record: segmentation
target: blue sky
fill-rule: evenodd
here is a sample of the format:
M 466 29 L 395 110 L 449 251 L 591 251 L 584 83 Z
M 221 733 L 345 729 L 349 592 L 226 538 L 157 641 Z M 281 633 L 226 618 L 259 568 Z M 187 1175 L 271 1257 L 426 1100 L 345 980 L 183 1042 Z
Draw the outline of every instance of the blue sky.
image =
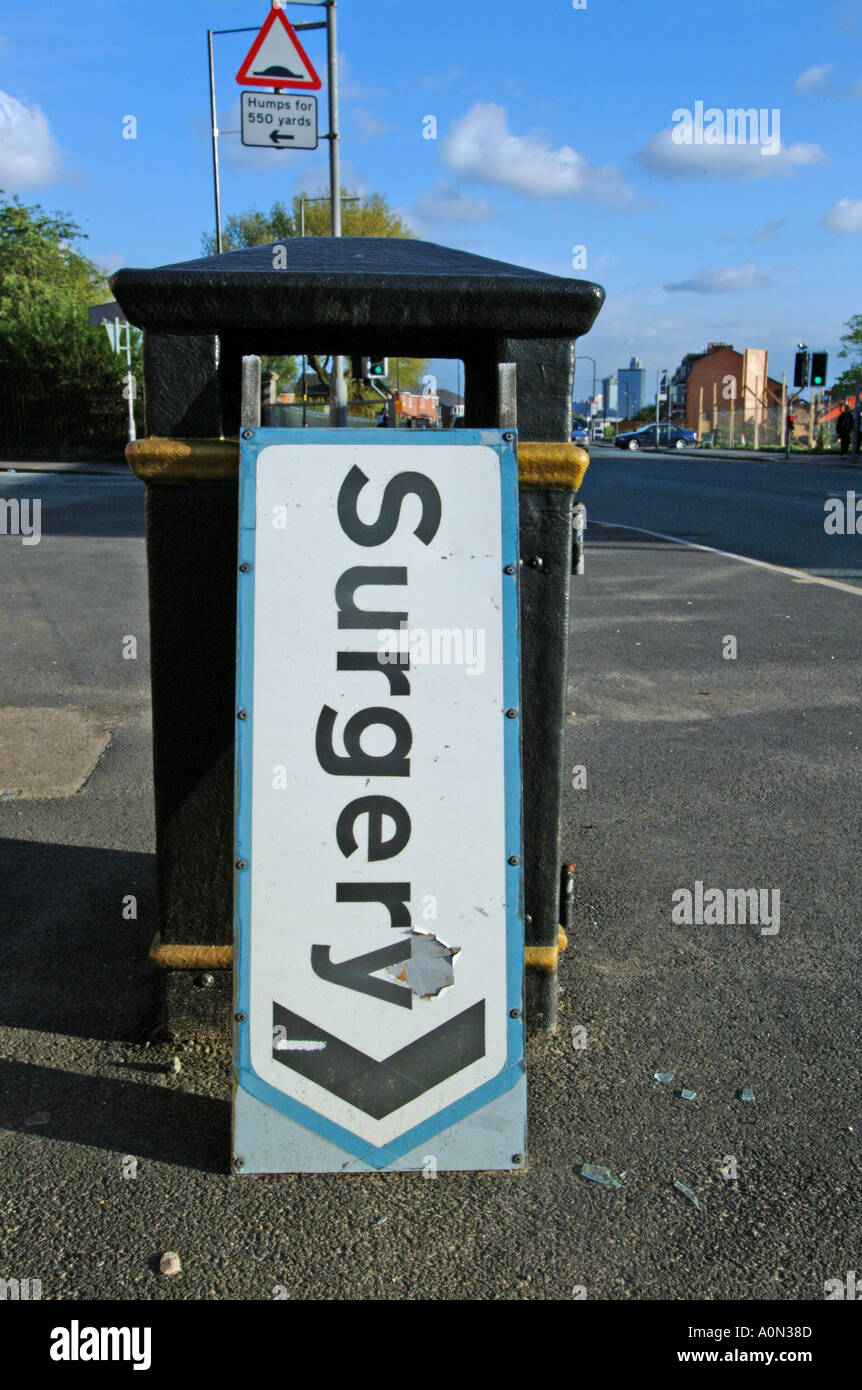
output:
M 596 358 L 600 377 L 639 354 L 654 386 L 655 371 L 716 339 L 769 350 L 770 375 L 791 372 L 796 340 L 830 350 L 830 382 L 843 321 L 862 309 L 862 159 L 862 2 L 823 0 L 814 9 L 800 0 L 664 0 L 589 0 L 577 10 L 570 0 L 439 0 L 430 8 L 409 0 L 338 0 L 343 181 L 358 191 L 382 191 L 421 237 L 555 273 L 597 280 L 608 291 L 606 304 L 580 349 Z M 205 30 L 262 24 L 270 7 L 264 0 L 153 0 L 133 7 L 116 0 L 82 0 L 72 6 L 0 5 L 0 189 L 70 213 L 89 235 L 88 252 L 108 268 L 162 264 L 195 257 L 213 220 Z M 257 152 L 226 135 L 221 142 L 224 214 L 327 186 L 326 152 Z M 697 102 L 720 111 L 741 107 L 780 113 L 780 149 L 764 156 L 761 144 L 680 144 L 670 134 Z M 240 86 L 233 80 L 253 34 L 215 39 L 219 125 L 236 129 Z M 310 58 L 325 75 L 325 36 L 320 32 L 302 35 Z M 591 390 L 592 366 L 584 361 L 578 368 L 576 396 Z M 293 21 L 323 16 L 322 10 L 286 5 Z M 125 116 L 137 117 L 137 139 L 123 139 Z M 572 269 L 573 247 L 586 247 L 586 267 Z M 437 139 L 422 138 L 428 115 L 436 120 Z

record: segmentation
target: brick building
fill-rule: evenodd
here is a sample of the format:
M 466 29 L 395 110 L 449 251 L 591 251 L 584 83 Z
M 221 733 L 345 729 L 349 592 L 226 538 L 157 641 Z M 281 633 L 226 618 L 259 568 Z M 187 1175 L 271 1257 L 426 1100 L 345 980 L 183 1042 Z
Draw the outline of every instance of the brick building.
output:
M 733 411 L 738 414 L 740 423 L 764 416 L 767 411 L 781 404 L 781 383 L 769 377 L 767 369 L 767 353 L 765 349 L 745 349 L 742 353 L 725 343 L 710 343 L 704 352 L 687 354 L 673 375 L 671 392 L 675 419 L 698 433 L 710 429 L 714 405 L 717 412 Z

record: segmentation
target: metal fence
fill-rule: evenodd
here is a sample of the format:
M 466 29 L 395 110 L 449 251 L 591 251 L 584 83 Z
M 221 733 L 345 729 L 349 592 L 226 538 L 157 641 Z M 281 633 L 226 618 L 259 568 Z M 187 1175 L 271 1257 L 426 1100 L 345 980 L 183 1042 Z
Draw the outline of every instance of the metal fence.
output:
M 0 383 L 0 459 L 5 461 L 98 459 L 122 461 L 128 436 L 128 402 L 122 394 L 122 383 L 108 390 L 22 388 Z M 134 402 L 138 431 L 142 428 L 143 410 L 140 398 Z
M 791 446 L 828 451 L 840 449 L 833 420 L 826 420 L 818 410 L 814 413 L 813 430 L 810 405 L 806 402 L 790 406 L 784 411 L 780 405 L 763 406 L 756 414 L 750 408 L 744 413 L 739 409 L 703 409 L 697 429 L 698 441 L 707 447 L 754 450 L 761 449 L 783 449 L 785 445 L 785 423 L 788 413 L 794 416 L 793 430 L 790 435 Z

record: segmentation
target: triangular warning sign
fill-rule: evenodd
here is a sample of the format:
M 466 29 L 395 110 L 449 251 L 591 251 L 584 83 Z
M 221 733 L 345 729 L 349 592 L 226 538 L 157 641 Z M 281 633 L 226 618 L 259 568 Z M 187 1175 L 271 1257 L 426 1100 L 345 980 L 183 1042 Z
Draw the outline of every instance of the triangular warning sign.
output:
M 248 54 L 236 76 L 236 81 L 241 84 L 271 88 L 299 88 L 317 90 L 321 88 L 321 81 L 304 50 L 295 31 L 280 9 L 272 9 L 254 41 Z

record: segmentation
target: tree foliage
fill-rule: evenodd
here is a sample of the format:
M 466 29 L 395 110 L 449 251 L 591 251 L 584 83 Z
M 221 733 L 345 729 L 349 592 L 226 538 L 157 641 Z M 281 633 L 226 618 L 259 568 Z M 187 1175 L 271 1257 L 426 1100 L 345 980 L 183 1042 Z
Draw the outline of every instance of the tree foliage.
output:
M 252 209 L 244 213 L 231 213 L 224 226 L 222 236 L 223 251 L 228 252 L 282 241 L 302 235 L 309 237 L 331 235 L 329 194 L 327 190 L 312 197 L 302 195 L 293 196 L 290 208 L 277 200 L 268 212 Z M 378 193 L 359 195 L 342 188 L 342 235 L 347 236 L 370 236 L 412 238 L 413 234 L 401 217 L 390 208 L 384 196 Z M 417 389 L 428 366 L 428 359 L 391 358 L 389 384 L 393 386 L 397 383 L 404 389 Z M 265 364 L 279 374 L 281 384 L 293 383 L 301 372 L 295 359 L 268 357 Z M 330 374 L 325 359 L 309 356 L 308 362 L 324 384 L 329 386 Z M 213 255 L 216 250 L 215 234 L 210 233 L 203 236 L 204 254 Z M 367 398 L 360 383 L 350 382 L 349 393 L 354 399 Z
M 104 275 L 75 246 L 85 235 L 67 215 L 46 213 L 41 205 L 23 206 L 15 196 L 10 202 L 0 194 L 0 378 L 8 387 L 40 380 L 55 387 L 121 388 L 126 362 L 113 352 L 103 329 L 90 327 L 87 311 L 90 306 L 111 299 Z
M 837 355 L 841 358 L 849 359 L 850 364 L 837 379 L 832 389 L 833 399 L 837 395 L 852 394 L 862 387 L 862 314 L 855 314 L 844 325 L 849 331 L 840 337 L 843 346 Z

